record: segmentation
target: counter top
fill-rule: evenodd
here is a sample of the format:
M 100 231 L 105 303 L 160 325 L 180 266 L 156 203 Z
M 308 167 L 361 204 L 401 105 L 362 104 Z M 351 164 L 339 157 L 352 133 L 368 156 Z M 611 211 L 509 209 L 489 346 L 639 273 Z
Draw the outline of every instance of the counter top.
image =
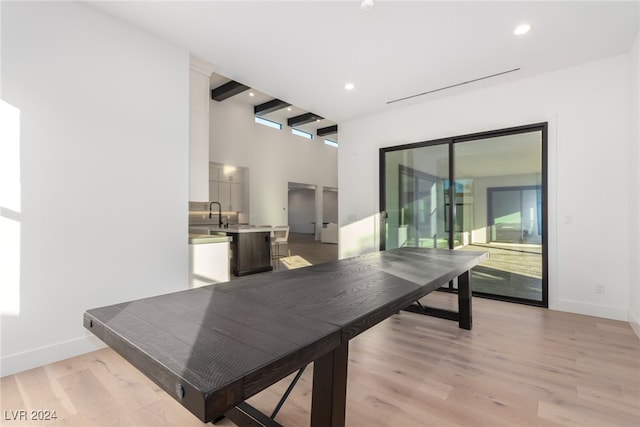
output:
M 273 227 L 255 226 L 230 226 L 227 228 L 212 228 L 211 231 L 222 232 L 241 233 L 264 232 L 269 232 L 273 231 Z
M 211 233 L 245 233 L 266 232 L 270 232 L 274 230 L 274 227 L 262 226 L 240 225 L 231 225 L 227 228 L 224 228 L 216 226 L 203 226 L 199 225 L 195 226 L 189 228 L 193 231 L 196 231 L 201 234 L 206 233 L 206 229 Z
M 212 235 L 206 234 L 195 234 L 189 233 L 189 244 L 199 244 L 220 243 L 224 243 L 229 242 L 233 239 L 231 237 L 221 234 L 216 234 Z

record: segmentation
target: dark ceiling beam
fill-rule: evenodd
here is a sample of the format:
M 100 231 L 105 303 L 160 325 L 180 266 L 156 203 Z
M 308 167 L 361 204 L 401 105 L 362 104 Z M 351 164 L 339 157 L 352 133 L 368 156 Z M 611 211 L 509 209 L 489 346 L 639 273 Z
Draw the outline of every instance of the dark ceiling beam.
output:
M 273 99 L 273 100 L 254 106 L 254 115 L 261 116 L 278 110 L 292 105 L 284 101 L 277 99 Z
M 293 127 L 313 122 L 324 118 L 313 113 L 306 113 L 301 115 L 289 118 L 287 121 L 288 127 Z
M 211 90 L 211 99 L 218 101 L 222 101 L 249 89 L 249 87 L 238 82 L 232 80 L 218 87 Z
M 319 136 L 319 137 L 338 133 L 338 126 L 336 125 L 326 127 L 317 129 L 317 136 Z

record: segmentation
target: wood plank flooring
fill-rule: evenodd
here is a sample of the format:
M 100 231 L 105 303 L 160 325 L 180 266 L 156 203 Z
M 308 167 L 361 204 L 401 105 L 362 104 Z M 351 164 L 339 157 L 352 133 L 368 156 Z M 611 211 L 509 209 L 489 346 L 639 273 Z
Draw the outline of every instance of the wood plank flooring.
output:
M 313 235 L 305 234 L 291 233 L 289 236 L 289 241 L 291 253 L 292 256 L 299 256 L 310 264 L 318 264 L 331 261 L 338 259 L 338 245 L 334 244 L 323 243 L 316 241 Z M 280 270 L 285 267 L 280 260 L 280 264 L 276 268 Z
M 484 299 L 474 298 L 474 327 L 472 331 L 460 330 L 455 322 L 404 312 L 395 315 L 352 340 L 350 344 L 346 424 L 351 427 L 370 426 L 408 427 L 413 426 L 640 426 L 640 341 L 627 323 Z M 199 426 L 204 425 L 169 396 L 110 349 L 101 350 L 0 379 L 0 426 Z M 309 366 L 276 419 L 285 426 L 308 426 L 311 397 L 312 366 Z M 250 399 L 251 404 L 270 415 L 294 374 Z M 455 309 L 455 295 L 437 292 L 423 299 L 423 304 Z M 58 419 L 50 421 L 31 420 L 31 410 L 55 411 Z M 11 420 L 25 410 L 28 420 Z M 218 425 L 232 426 L 227 419 Z
M 351 341 L 346 422 L 351 426 L 640 426 L 640 342 L 627 323 L 476 298 L 474 302 L 474 330 L 460 330 L 455 323 L 402 311 Z M 109 348 L 3 378 L 0 406 L 3 426 L 198 426 L 203 424 Z M 308 367 L 276 419 L 285 426 L 309 426 L 312 367 Z M 252 397 L 251 404 L 267 413 L 271 412 L 293 376 Z M 20 410 L 56 410 L 56 421 L 10 421 L 11 413 Z M 423 303 L 445 307 L 455 306 L 453 295 L 436 293 L 424 298 Z M 225 420 L 220 425 L 233 425 Z

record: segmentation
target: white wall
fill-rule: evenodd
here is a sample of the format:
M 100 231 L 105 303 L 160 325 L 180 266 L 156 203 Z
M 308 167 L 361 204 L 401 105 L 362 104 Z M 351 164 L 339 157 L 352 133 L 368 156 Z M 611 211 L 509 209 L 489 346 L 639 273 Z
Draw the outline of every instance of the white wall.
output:
M 329 222 L 338 223 L 338 191 L 323 190 L 323 222 Z
M 629 233 L 629 320 L 636 333 L 640 338 L 640 104 L 640 32 L 636 38 L 630 53 L 631 60 L 630 75 L 631 82 L 630 99 L 631 104 L 630 111 L 630 118 L 631 132 L 629 161 L 630 185 Z
M 214 68 L 211 64 L 191 54 L 190 59 L 190 117 L 189 147 L 190 151 L 189 168 L 189 201 L 209 201 L 209 100 L 210 96 L 209 81 Z
M 630 56 L 622 55 L 581 66 L 463 94 L 390 111 L 341 123 L 339 165 L 340 253 L 340 257 L 377 250 L 378 206 L 378 148 L 546 121 L 549 125 L 549 308 L 619 319 L 627 319 L 629 291 L 629 201 L 619 195 L 631 194 L 628 159 L 630 146 L 629 105 Z M 607 288 L 604 295 L 595 294 L 595 282 L 603 282 Z M 571 225 L 560 220 L 567 215 L 574 217 Z
M 17 315 L 2 315 L 1 336 L 2 376 L 89 351 L 102 345 L 82 327 L 82 315 L 86 309 L 188 288 L 188 247 L 187 242 L 188 196 L 189 54 L 79 2 L 2 2 L 2 93 L 5 100 L 20 110 L 21 118 L 21 232 L 20 306 Z
M 233 97 L 221 102 L 211 101 L 210 108 L 210 161 L 220 163 L 248 167 L 250 176 L 250 224 L 288 224 L 288 182 L 294 182 L 315 185 L 319 188 L 326 186 L 337 187 L 337 149 L 324 144 L 323 139 L 315 138 L 311 141 L 291 134 L 291 129 L 285 123 L 282 130 L 275 129 L 255 123 L 253 109 L 250 104 L 241 102 Z

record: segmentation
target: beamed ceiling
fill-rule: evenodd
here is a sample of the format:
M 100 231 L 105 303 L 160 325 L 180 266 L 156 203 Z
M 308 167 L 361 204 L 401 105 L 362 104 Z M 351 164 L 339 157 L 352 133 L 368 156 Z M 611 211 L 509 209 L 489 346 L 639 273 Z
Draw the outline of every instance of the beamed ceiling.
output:
M 307 111 L 238 82 L 225 77 L 214 72 L 210 78 L 211 98 L 219 103 L 228 101 L 246 104 L 246 108 L 252 109 L 255 115 L 281 124 L 283 128 L 287 127 L 299 129 L 311 133 L 316 137 L 329 139 L 338 143 L 338 126 L 335 122 L 328 120 L 317 114 Z

